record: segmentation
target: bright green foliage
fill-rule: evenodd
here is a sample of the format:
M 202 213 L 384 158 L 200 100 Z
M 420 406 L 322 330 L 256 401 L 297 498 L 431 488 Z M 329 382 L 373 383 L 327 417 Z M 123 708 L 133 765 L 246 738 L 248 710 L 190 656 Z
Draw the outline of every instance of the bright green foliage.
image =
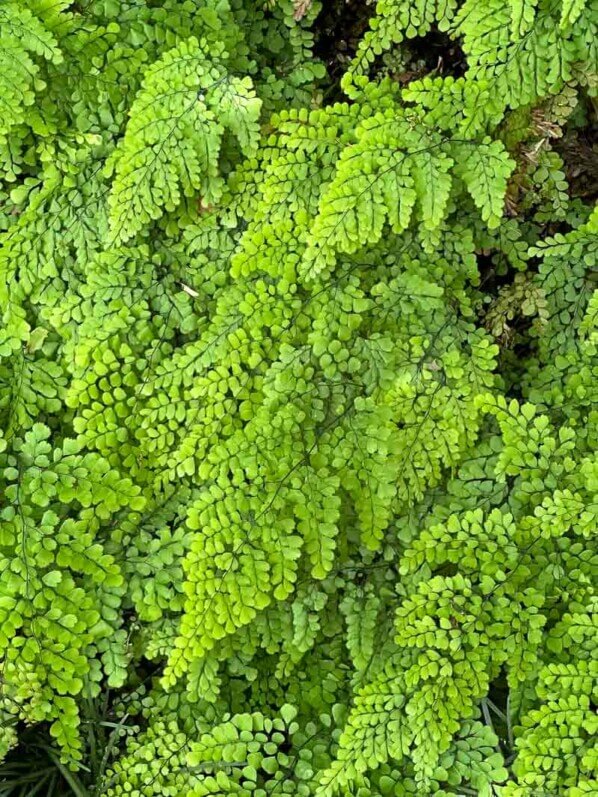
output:
M 366 118 L 356 130 L 356 143 L 341 154 L 334 178 L 322 194 L 320 208 L 310 236 L 306 257 L 310 276 L 318 275 L 334 261 L 335 251 L 354 253 L 366 242 L 374 244 L 380 239 L 387 221 L 393 232 L 399 234 L 409 227 L 414 213 L 426 231 L 434 231 L 444 222 L 452 186 L 451 170 L 457 163 L 457 170 L 487 224 L 493 228 L 499 224 L 507 181 L 514 165 L 500 142 L 483 138 L 480 142 L 445 139 L 437 132 L 420 123 L 417 112 L 407 111 L 403 116 L 393 103 L 384 113 Z
M 46 87 L 37 60 L 58 64 L 64 60 L 53 29 L 58 31 L 68 25 L 68 16 L 59 12 L 68 6 L 69 2 L 58 2 L 44 12 L 44 3 L 32 0 L 24 3 L 6 2 L 0 6 L 0 144 L 0 159 L 2 172 L 9 181 L 14 180 L 20 170 L 14 161 L 18 161 L 18 154 L 23 137 L 23 131 L 28 126 L 42 128 L 37 132 L 42 132 L 45 125 L 43 118 L 35 107 L 36 93 Z
M 596 747 L 597 720 L 594 708 L 597 694 L 598 666 L 595 655 L 596 624 L 595 597 L 586 610 L 576 613 L 567 613 L 551 632 L 547 643 L 548 649 L 557 653 L 558 659 L 542 668 L 539 675 L 536 691 L 542 702 L 539 708 L 532 708 L 522 717 L 522 725 L 517 743 L 518 754 L 514 768 L 520 784 L 505 790 L 506 797 L 524 797 L 535 794 L 539 790 L 570 795 L 590 793 L 595 786 L 593 779 L 598 763 L 598 751 Z
M 346 77 L 346 86 L 350 86 L 352 76 L 366 73 L 377 56 L 394 46 L 426 34 L 435 26 L 460 39 L 467 61 L 467 71 L 456 83 L 463 83 L 463 98 L 488 90 L 491 106 L 517 108 L 558 92 L 571 81 L 582 82 L 593 94 L 596 90 L 598 10 L 595 0 L 486 0 L 467 0 L 460 4 L 447 0 L 379 0 L 368 31 L 360 43 L 357 54 Z M 486 114 L 491 110 L 482 106 L 477 109 L 477 114 Z
M 72 696 L 80 694 L 87 680 L 92 691 L 102 672 L 92 672 L 90 653 L 94 648 L 108 652 L 102 658 L 104 671 L 110 680 L 114 679 L 115 666 L 105 642 L 122 623 L 114 610 L 114 597 L 118 596 L 123 579 L 118 565 L 95 538 L 99 524 L 125 505 L 142 506 L 139 487 L 110 468 L 103 459 L 94 453 L 80 454 L 73 441 L 65 440 L 60 448 L 51 448 L 49 428 L 36 422 L 28 432 L 12 441 L 12 453 L 7 455 L 3 472 L 5 504 L 1 514 L 2 524 L 0 567 L 2 574 L 2 633 L 1 638 L 3 690 L 2 701 L 5 712 L 33 722 L 52 719 L 51 731 L 67 757 L 78 758 L 77 708 Z
M 0 426 L 0 758 L 18 744 L 18 723 L 46 726 L 64 766 L 84 772 L 89 755 L 83 708 L 108 693 L 113 723 L 129 740 L 108 746 L 96 782 L 96 795 L 275 795 L 579 797 L 596 791 L 596 528 L 598 520 L 598 217 L 590 205 L 570 198 L 567 157 L 551 143 L 586 122 L 595 94 L 598 5 L 589 2 L 400 2 L 380 0 L 338 91 L 313 53 L 319 3 L 222 0 L 0 3 L 0 60 L 3 84 L 0 177 Z M 407 63 L 418 40 L 438 29 L 463 45 L 465 73 L 419 75 L 405 84 L 376 74 L 378 56 L 395 47 Z
M 221 63 L 226 54 L 222 48 L 203 40 L 198 41 L 192 37 L 164 54 L 145 74 L 142 86 L 129 111 L 130 118 L 123 138 L 112 156 L 108 175 L 114 169 L 115 174 L 108 199 L 112 244 L 116 245 L 129 239 L 142 229 L 150 220 L 159 218 L 163 211 L 174 211 L 181 199 L 181 192 L 188 197 L 199 191 L 202 203 L 209 204 L 218 200 L 222 190 L 218 173 L 218 162 L 222 136 L 227 129 L 237 136 L 243 153 L 249 157 L 256 146 L 259 130 L 257 123 L 261 103 L 255 97 L 250 80 L 229 76 Z

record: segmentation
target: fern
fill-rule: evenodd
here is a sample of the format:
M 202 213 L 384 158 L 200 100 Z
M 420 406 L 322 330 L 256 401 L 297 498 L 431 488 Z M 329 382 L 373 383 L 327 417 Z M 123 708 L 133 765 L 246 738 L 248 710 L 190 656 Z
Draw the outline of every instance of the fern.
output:
M 36 793 L 64 782 L 98 795 L 425 795 L 588 796 L 595 791 L 596 576 L 598 344 L 598 215 L 579 197 L 568 150 L 574 133 L 587 130 L 596 88 L 596 2 L 492 1 L 486 3 L 379 0 L 364 33 L 361 17 L 337 32 L 318 2 L 219 0 L 61 3 L 8 0 L 0 5 L 1 123 L 0 136 L 0 481 L 0 766 L 8 784 L 26 753 L 29 725 L 54 763 L 40 772 Z M 432 74 L 419 50 L 440 34 L 463 51 L 463 70 L 442 62 Z M 326 43 L 346 36 L 356 56 L 329 55 Z

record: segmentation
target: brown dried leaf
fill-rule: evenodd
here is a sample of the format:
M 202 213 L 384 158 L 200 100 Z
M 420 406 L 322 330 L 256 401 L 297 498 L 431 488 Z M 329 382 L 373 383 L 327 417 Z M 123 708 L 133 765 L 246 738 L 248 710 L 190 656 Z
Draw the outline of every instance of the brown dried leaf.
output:
M 311 7 L 312 3 L 312 0 L 294 0 L 294 12 L 293 16 L 296 21 L 300 21 L 307 13 Z
M 199 293 L 189 286 L 184 283 L 180 282 L 181 286 L 184 292 L 185 292 L 189 295 L 194 298 L 197 298 L 199 295 Z

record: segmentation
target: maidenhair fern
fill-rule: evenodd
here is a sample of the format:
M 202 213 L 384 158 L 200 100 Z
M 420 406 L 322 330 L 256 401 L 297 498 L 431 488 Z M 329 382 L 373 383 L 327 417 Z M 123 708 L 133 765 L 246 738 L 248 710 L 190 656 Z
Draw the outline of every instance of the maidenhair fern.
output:
M 0 751 L 7 783 L 25 724 L 37 730 L 58 765 L 101 795 L 282 795 L 580 797 L 596 793 L 596 526 L 598 519 L 598 291 L 598 214 L 575 179 L 568 146 L 575 131 L 590 129 L 597 84 L 598 5 L 568 0 L 383 0 L 335 34 L 320 2 L 230 0 L 49 2 L 0 2 L 0 482 Z M 98 752 L 89 711 L 103 700 L 101 725 L 115 732 Z M 441 40 L 448 60 L 429 65 L 420 48 Z M 336 60 L 325 49 L 345 37 L 355 52 Z

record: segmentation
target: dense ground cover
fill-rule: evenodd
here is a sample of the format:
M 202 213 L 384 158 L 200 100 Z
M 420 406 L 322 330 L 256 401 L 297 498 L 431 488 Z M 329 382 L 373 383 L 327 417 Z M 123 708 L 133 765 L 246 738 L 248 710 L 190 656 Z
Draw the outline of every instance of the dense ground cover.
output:
M 381 796 L 582 797 L 598 794 L 596 602 L 598 491 L 598 239 L 596 129 L 598 78 L 598 0 L 331 0 L 1 0 L 0 22 L 0 795 Z

